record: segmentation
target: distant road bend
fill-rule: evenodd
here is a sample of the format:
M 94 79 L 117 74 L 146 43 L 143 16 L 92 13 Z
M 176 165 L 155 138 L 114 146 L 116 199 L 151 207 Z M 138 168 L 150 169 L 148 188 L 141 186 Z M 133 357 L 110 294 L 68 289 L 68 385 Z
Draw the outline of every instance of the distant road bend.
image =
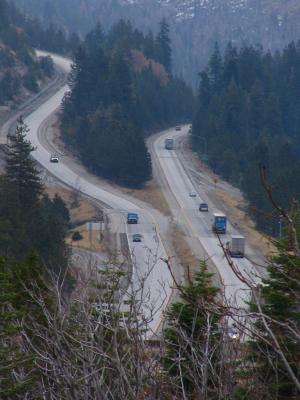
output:
M 30 130 L 28 134 L 28 138 L 36 149 L 32 154 L 36 161 L 60 181 L 72 188 L 76 188 L 85 195 L 98 201 L 107 206 L 107 210 L 111 218 L 119 217 L 118 226 L 122 225 L 124 231 L 127 235 L 129 247 L 133 258 L 132 289 L 134 293 L 139 288 L 141 280 L 146 276 L 142 294 L 138 294 L 143 298 L 141 309 L 147 320 L 152 319 L 149 324 L 148 337 L 157 331 L 162 321 L 162 314 L 167 304 L 171 294 L 172 281 L 171 276 L 162 258 L 166 258 L 167 254 L 155 226 L 155 221 L 149 210 L 145 210 L 128 200 L 101 188 L 100 186 L 79 175 L 67 165 L 62 157 L 59 163 L 50 163 L 51 152 L 40 138 L 39 131 L 43 129 L 43 124 L 61 105 L 62 100 L 65 94 L 69 89 L 68 85 L 64 85 L 33 112 L 24 119 Z M 66 72 L 70 72 L 71 61 L 61 56 L 50 54 L 56 66 Z M 137 212 L 140 218 L 138 225 L 126 225 L 126 214 L 131 211 Z M 143 243 L 132 243 L 132 233 L 141 233 L 143 237 Z M 49 54 L 40 51 L 39 54 Z

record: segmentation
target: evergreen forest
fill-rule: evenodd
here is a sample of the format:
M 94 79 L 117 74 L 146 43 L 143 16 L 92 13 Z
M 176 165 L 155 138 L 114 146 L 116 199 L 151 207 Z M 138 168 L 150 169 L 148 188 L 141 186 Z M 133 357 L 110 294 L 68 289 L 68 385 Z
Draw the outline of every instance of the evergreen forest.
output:
M 121 184 L 136 187 L 143 185 L 151 176 L 151 160 L 143 139 L 150 133 L 173 124 L 187 121 L 191 118 L 193 111 L 193 92 L 181 79 L 172 76 L 172 52 L 169 34 L 169 27 L 165 19 L 161 22 L 159 32 L 155 38 L 152 33 L 146 35 L 132 27 L 130 23 L 121 20 L 106 35 L 99 25 L 87 35 L 85 40 L 76 53 L 69 81 L 71 90 L 64 100 L 61 128 L 64 140 L 75 149 L 82 161 L 95 173 Z
M 279 235 L 279 213 L 272 213 L 272 206 L 262 188 L 260 177 L 260 170 L 264 171 L 271 186 L 275 200 L 289 210 L 291 198 L 300 199 L 300 164 L 299 160 L 300 150 L 300 42 L 296 43 L 292 42 L 281 52 L 272 53 L 263 51 L 260 47 L 243 47 L 239 50 L 229 43 L 223 57 L 217 45 L 209 61 L 207 68 L 200 73 L 200 83 L 191 139 L 194 149 L 208 161 L 214 172 L 243 190 L 251 204 L 258 227 L 274 235 Z

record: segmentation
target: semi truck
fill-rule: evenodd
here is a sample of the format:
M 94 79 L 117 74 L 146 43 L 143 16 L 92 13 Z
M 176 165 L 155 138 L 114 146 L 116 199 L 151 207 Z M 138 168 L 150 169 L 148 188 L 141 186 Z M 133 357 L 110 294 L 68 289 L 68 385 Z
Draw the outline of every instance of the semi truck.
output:
M 170 150 L 172 150 L 174 147 L 174 139 L 170 138 L 166 138 L 165 141 L 165 149 Z
M 214 213 L 213 216 L 213 220 L 212 229 L 214 233 L 220 234 L 224 234 L 226 233 L 227 223 L 227 217 L 224 215 L 226 214 L 218 213 Z
M 231 257 L 239 258 L 243 258 L 245 253 L 245 237 L 240 235 L 235 235 L 231 237 L 231 242 L 228 242 L 227 245 L 227 249 Z
M 130 224 L 137 224 L 138 222 L 138 220 L 139 218 L 137 213 L 128 213 L 127 216 L 127 223 Z

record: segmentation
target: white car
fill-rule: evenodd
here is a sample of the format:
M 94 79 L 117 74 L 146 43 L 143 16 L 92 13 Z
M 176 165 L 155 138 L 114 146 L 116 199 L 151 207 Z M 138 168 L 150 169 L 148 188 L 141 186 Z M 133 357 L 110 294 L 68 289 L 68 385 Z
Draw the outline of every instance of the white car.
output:
M 196 197 L 197 196 L 196 192 L 192 191 L 189 193 L 189 197 Z
M 227 332 L 229 340 L 231 340 L 235 341 L 235 340 L 239 339 L 239 331 L 234 327 L 229 327 Z
M 58 163 L 59 161 L 59 160 L 58 156 L 53 154 L 52 156 L 51 154 L 50 161 L 52 163 Z

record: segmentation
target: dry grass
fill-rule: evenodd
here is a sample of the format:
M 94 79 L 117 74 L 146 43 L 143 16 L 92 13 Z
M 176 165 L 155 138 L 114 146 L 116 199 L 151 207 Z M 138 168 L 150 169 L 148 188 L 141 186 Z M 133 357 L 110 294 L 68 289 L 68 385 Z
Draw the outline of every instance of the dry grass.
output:
M 91 220 L 97 216 L 98 212 L 97 208 L 91 204 L 88 200 L 77 193 L 76 195 L 78 200 L 76 206 L 74 206 L 74 191 L 70 190 L 57 186 L 53 187 L 48 187 L 46 190 L 47 194 L 52 198 L 57 194 L 64 200 L 70 212 L 71 224 L 77 226 L 70 231 L 70 236 L 66 240 L 67 243 L 82 248 L 95 251 L 99 251 L 104 252 L 106 248 L 105 246 L 105 242 L 99 240 L 99 231 L 92 231 L 91 236 L 87 229 L 86 222 Z M 72 235 L 74 231 L 79 231 L 83 238 L 80 240 L 75 242 L 71 240 Z
M 251 219 L 247 213 L 248 207 L 247 203 L 243 197 L 237 195 L 233 195 L 229 194 L 223 190 L 217 188 L 212 191 L 213 194 L 216 198 L 219 204 L 226 208 L 230 209 L 231 214 L 230 218 L 238 224 L 239 228 L 244 234 L 246 236 L 250 246 L 262 252 L 263 255 L 267 257 L 276 252 L 276 249 L 272 242 L 271 238 L 259 232 L 255 228 L 255 222 Z
M 74 246 L 72 247 L 77 247 L 94 251 L 99 252 L 105 252 L 106 248 L 105 243 L 104 241 L 100 241 L 100 233 L 98 230 L 89 232 L 87 228 L 86 224 L 81 224 L 83 225 L 78 226 L 72 230 L 71 231 L 70 233 L 72 236 L 73 232 L 78 231 L 82 235 L 82 239 L 78 241 L 72 241 L 72 240 L 71 236 L 66 239 L 67 244 Z
M 70 212 L 71 222 L 73 224 L 77 224 L 82 221 L 84 222 L 90 220 L 97 215 L 97 210 L 87 199 L 83 197 L 79 194 L 77 194 L 78 198 L 78 202 L 77 207 L 74 207 L 74 191 L 63 188 L 58 186 L 48 187 L 46 190 L 47 194 L 52 198 L 57 194 L 64 200 Z
M 190 281 L 195 272 L 199 270 L 199 260 L 193 255 L 189 245 L 187 242 L 186 237 L 182 230 L 177 226 L 172 227 L 172 233 L 171 237 L 172 241 L 172 245 L 180 261 L 180 264 L 183 266 L 185 283 L 186 282 Z
M 122 192 L 137 199 L 149 204 L 156 209 L 162 212 L 166 216 L 170 215 L 170 212 L 168 204 L 161 190 L 157 184 L 152 180 L 142 189 L 130 189 L 118 187 Z

